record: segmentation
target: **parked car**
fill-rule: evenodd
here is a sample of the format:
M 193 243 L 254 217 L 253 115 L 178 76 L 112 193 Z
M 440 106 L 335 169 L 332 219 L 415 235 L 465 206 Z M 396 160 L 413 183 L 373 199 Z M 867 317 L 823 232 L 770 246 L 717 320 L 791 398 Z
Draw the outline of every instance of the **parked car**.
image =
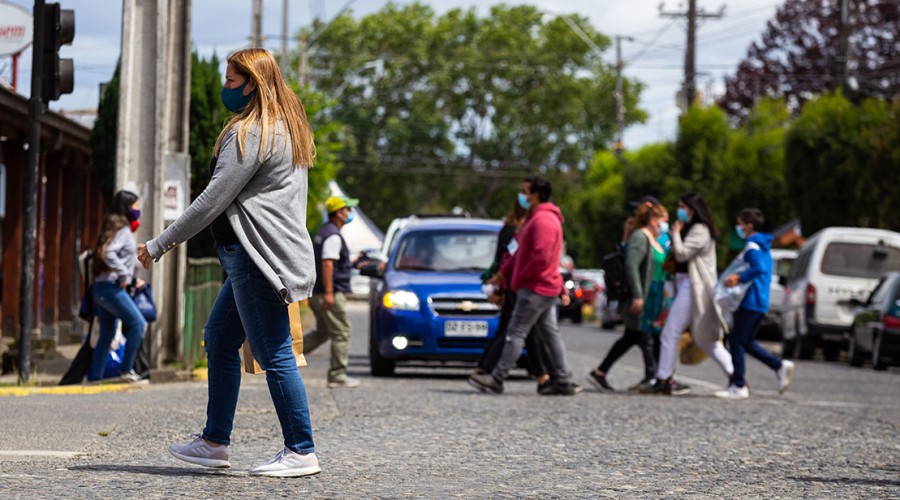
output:
M 488 340 L 495 335 L 499 321 L 499 307 L 488 301 L 481 288 L 481 275 L 492 263 L 501 222 L 492 220 L 461 218 L 427 218 L 411 217 L 393 234 L 389 231 L 385 241 L 385 262 L 373 260 L 362 269 L 363 274 L 374 279 L 370 288 L 369 345 L 371 373 L 376 376 L 392 376 L 398 362 L 413 360 L 452 361 L 477 361 Z
M 561 303 L 557 307 L 557 318 L 562 319 L 567 318 L 571 319 L 573 323 L 578 324 L 582 323 L 583 319 L 582 308 L 584 304 L 584 292 L 581 285 L 581 281 L 574 278 L 571 272 L 561 269 L 560 271 L 563 277 L 563 281 L 569 296 L 569 304 L 564 307 Z
M 783 351 L 785 355 L 805 359 L 811 357 L 818 346 L 823 348 L 826 359 L 836 361 L 841 350 L 846 347 L 855 309 L 848 303 L 852 299 L 863 300 L 867 298 L 883 274 L 890 271 L 900 271 L 900 233 L 877 229 L 863 228 L 833 227 L 821 230 L 808 239 L 791 267 L 786 283 L 782 312 L 783 324 Z
M 592 306 L 596 312 L 598 309 L 598 305 L 601 300 L 601 296 L 605 290 L 605 284 L 602 270 L 592 269 L 577 269 L 573 271 L 573 279 L 577 280 L 580 284 L 583 292 L 583 303 Z
M 860 367 L 868 355 L 874 370 L 885 370 L 889 363 L 898 364 L 900 351 L 900 272 L 892 272 L 884 275 L 875 289 L 865 302 L 854 299 L 850 300 L 850 305 L 857 308 L 853 321 L 848 348 L 848 361 L 851 366 Z

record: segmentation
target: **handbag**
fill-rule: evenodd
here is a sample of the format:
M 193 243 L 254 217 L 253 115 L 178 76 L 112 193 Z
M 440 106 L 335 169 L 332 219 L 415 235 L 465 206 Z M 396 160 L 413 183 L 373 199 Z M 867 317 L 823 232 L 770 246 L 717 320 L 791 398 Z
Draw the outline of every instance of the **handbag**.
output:
M 147 283 L 143 288 L 134 290 L 132 297 L 137 307 L 147 322 L 152 322 L 157 320 L 157 309 L 153 300 L 151 286 Z
M 687 365 L 695 365 L 705 360 L 708 356 L 696 343 L 692 335 L 689 331 L 682 332 L 682 334 L 678 344 L 679 352 L 679 359 L 682 364 Z

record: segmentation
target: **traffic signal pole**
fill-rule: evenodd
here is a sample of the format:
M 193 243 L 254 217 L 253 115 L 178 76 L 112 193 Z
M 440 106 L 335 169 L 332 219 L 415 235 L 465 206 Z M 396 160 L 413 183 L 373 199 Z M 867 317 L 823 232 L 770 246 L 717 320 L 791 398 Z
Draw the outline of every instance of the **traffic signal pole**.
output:
M 37 219 L 36 215 L 37 199 L 37 180 L 39 172 L 41 123 L 44 109 L 43 97 L 43 88 L 45 8 L 45 0 L 35 0 L 33 16 L 34 23 L 32 53 L 33 57 L 32 68 L 31 90 L 29 102 L 29 126 L 27 148 L 27 157 L 24 181 L 22 236 L 22 257 L 20 277 L 20 328 L 18 362 L 19 384 L 27 383 L 31 377 L 31 342 L 34 323 L 34 280 Z

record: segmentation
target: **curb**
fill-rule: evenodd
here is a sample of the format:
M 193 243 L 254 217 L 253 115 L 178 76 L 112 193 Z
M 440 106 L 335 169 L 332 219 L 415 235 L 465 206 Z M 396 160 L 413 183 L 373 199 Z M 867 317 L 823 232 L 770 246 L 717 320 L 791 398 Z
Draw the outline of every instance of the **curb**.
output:
M 85 385 L 57 386 L 58 387 L 0 387 L 0 397 L 9 396 L 50 395 L 73 395 L 92 394 L 122 392 L 133 390 L 142 387 L 139 385 L 124 383 L 117 383 L 115 384 Z

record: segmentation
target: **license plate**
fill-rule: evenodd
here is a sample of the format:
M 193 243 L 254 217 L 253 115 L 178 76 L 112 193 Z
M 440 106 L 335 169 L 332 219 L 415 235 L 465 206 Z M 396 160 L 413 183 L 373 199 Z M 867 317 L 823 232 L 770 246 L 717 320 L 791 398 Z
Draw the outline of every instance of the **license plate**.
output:
M 445 336 L 450 337 L 488 337 L 488 321 L 445 321 Z

